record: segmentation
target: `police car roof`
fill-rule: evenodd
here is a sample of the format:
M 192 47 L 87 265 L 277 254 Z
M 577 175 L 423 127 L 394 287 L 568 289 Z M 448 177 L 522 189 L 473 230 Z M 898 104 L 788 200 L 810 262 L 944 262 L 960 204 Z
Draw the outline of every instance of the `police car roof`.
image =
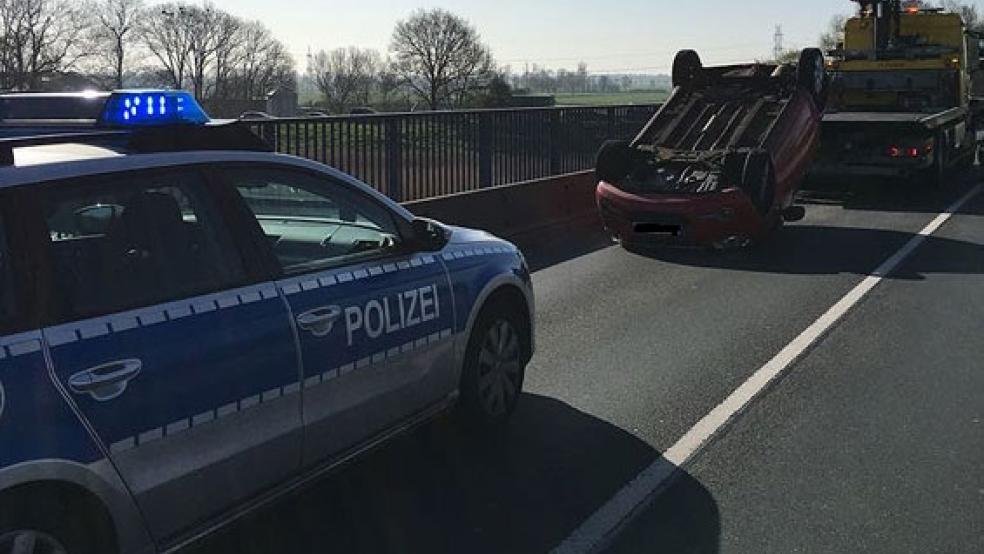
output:
M 16 93 L 0 95 L 0 124 L 5 125 L 45 122 L 80 123 L 94 123 L 100 116 L 111 93 L 106 92 L 98 92 L 87 91 L 74 93 Z
M 85 104 L 90 111 L 92 102 L 99 104 L 102 114 L 87 124 L 74 120 L 67 126 L 57 117 L 55 122 L 38 125 L 36 120 L 10 125 L 0 119 L 0 188 L 111 172 L 169 167 L 201 163 L 246 161 L 270 162 L 296 166 L 324 173 L 349 184 L 376 198 L 407 219 L 414 216 L 400 205 L 367 185 L 335 169 L 312 161 L 276 153 L 264 140 L 251 131 L 248 123 L 237 121 L 211 121 L 190 95 L 179 91 L 140 91 L 58 95 L 0 95 L 0 105 L 6 99 L 8 110 L 19 102 L 44 102 L 56 99 Z M 78 114 L 69 107 L 55 115 Z M 46 117 L 53 116 L 53 111 L 31 112 Z M 148 107 L 148 103 L 156 107 L 152 112 Z M 184 116 L 174 117 L 183 110 Z
M 35 146 L 14 149 L 14 167 L 27 167 L 46 164 L 63 163 L 75 161 L 110 158 L 124 155 L 123 153 L 111 148 L 81 143 L 66 143 L 62 144 Z
M 121 90 L 110 93 L 91 92 L 42 94 L 28 93 L 0 95 L 0 166 L 24 166 L 42 163 L 46 160 L 65 161 L 118 154 L 219 149 L 248 150 L 270 150 L 265 142 L 245 128 L 238 129 L 212 121 L 190 93 L 183 91 L 157 90 Z
M 252 162 L 292 167 L 325 175 L 365 193 L 388 207 L 408 222 L 416 217 L 404 207 L 366 184 L 332 167 L 310 160 L 279 153 L 237 150 L 213 150 L 177 151 L 137 154 L 121 154 L 109 148 L 80 144 L 61 144 L 51 148 L 50 158 L 35 165 L 15 166 L 0 166 L 0 190 L 11 187 L 110 173 L 188 166 L 199 164 L 232 163 Z M 43 145 L 23 149 L 32 152 L 24 156 L 46 156 Z
M 9 94 L 0 96 L 0 166 L 26 167 L 39 165 L 145 153 L 206 150 L 236 150 L 269 151 L 269 146 L 246 127 L 211 120 L 190 93 L 180 91 L 123 90 L 110 93 Z

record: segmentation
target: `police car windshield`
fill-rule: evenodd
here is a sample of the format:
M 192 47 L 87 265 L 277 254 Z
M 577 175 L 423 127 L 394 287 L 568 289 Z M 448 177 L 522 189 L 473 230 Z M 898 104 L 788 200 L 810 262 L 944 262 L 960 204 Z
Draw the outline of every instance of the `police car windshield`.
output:
M 18 94 L 0 96 L 0 121 L 17 120 L 96 120 L 105 106 L 106 94 L 64 95 Z

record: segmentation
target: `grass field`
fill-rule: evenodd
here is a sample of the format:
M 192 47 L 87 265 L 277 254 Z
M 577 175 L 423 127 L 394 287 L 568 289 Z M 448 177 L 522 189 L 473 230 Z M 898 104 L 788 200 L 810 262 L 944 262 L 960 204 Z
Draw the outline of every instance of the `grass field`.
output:
M 556 105 L 561 106 L 594 106 L 662 103 L 668 96 L 668 91 L 634 91 L 614 93 L 556 94 Z

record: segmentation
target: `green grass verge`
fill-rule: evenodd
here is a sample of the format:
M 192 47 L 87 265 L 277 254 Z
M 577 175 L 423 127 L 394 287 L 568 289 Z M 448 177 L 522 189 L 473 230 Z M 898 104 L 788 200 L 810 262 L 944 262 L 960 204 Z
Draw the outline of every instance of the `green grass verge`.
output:
M 665 91 L 628 91 L 630 92 L 612 93 L 556 94 L 556 105 L 561 106 L 595 106 L 660 103 L 665 101 L 669 94 Z

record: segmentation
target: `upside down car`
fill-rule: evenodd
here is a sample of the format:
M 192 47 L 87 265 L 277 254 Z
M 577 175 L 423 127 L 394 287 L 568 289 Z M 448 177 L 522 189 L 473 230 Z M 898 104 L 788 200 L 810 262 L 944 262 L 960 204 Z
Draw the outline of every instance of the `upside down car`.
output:
M 608 141 L 602 146 L 597 159 L 597 202 L 603 222 L 612 235 L 626 247 L 680 246 L 726 248 L 742 247 L 760 241 L 785 222 L 804 218 L 804 208 L 794 205 L 795 194 L 806 175 L 817 150 L 827 77 L 823 55 L 817 48 L 802 51 L 798 64 L 756 64 L 704 67 L 697 53 L 688 49 L 677 54 L 673 68 L 673 93 L 633 141 Z

